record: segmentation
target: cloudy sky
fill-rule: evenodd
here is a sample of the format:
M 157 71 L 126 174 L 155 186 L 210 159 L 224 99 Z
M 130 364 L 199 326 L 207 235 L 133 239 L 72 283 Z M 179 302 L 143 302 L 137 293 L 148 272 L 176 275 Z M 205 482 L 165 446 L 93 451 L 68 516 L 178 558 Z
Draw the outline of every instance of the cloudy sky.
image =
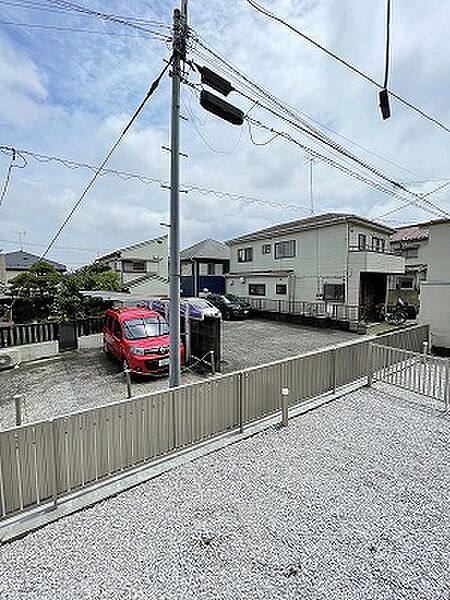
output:
M 0 0 L 0 145 L 96 165 L 102 159 L 170 54 L 168 44 L 131 28 L 67 11 L 58 11 L 50 0 Z M 418 192 L 428 192 L 450 178 L 450 135 L 393 100 L 391 120 L 381 121 L 376 89 L 286 29 L 255 12 L 244 0 L 189 0 L 189 21 L 196 33 L 227 60 L 302 114 L 306 120 L 391 178 Z M 291 207 L 277 207 L 192 191 L 182 195 L 182 241 L 184 246 L 206 237 L 226 239 L 264 226 L 306 216 L 310 205 L 309 164 L 302 149 L 280 137 L 265 145 L 254 145 L 271 139 L 269 133 L 252 126 L 253 143 L 247 126 L 238 129 L 201 110 L 192 88 L 182 86 L 182 142 L 182 180 L 183 184 L 250 196 Z M 109 250 L 166 233 L 160 223 L 168 220 L 169 193 L 156 183 L 145 184 L 105 174 L 94 186 L 48 256 L 74 268 Z M 394 2 L 390 88 L 449 125 L 448 72 L 450 49 L 448 42 L 449 3 L 444 0 L 411 0 L 407 3 Z M 7 252 L 18 248 L 19 232 L 26 231 L 24 249 L 40 254 L 83 189 L 91 173 L 86 169 L 71 169 L 54 162 L 38 162 L 28 155 L 25 168 L 13 168 L 10 186 L 0 208 L 0 247 Z M 263 0 L 266 6 L 376 79 L 384 78 L 385 8 L 383 0 Z M 166 77 L 111 161 L 110 167 L 166 181 L 169 176 L 169 156 L 161 147 L 169 141 L 170 79 Z M 360 183 L 318 160 L 313 164 L 315 212 L 348 211 L 374 218 L 400 205 L 400 201 Z M 167 0 L 79 0 L 84 6 L 101 11 L 170 25 L 174 2 Z M 260 121 L 295 135 L 302 142 L 320 150 L 320 147 L 235 92 L 228 99 Z M 391 215 L 393 225 L 431 217 L 424 211 L 410 206 Z M 429 199 L 450 211 L 449 197 L 445 190 Z M 3 184 L 11 156 L 0 153 L 0 180 Z M 169 31 L 160 25 L 146 26 L 165 35 Z M 191 72 L 192 83 L 199 79 Z

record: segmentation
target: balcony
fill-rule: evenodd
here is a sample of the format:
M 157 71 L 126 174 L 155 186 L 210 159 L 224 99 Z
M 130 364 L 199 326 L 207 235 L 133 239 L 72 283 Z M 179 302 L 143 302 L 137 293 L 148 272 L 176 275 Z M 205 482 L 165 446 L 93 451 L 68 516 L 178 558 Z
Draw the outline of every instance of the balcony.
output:
M 349 268 L 355 271 L 394 274 L 401 274 L 405 272 L 405 260 L 403 256 L 379 249 L 374 249 L 366 247 L 361 248 L 357 246 L 349 248 Z

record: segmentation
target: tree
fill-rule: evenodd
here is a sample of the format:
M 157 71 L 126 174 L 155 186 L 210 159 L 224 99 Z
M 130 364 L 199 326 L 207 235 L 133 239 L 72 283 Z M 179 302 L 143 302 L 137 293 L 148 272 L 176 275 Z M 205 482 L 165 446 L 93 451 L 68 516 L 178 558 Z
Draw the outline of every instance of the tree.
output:
M 49 263 L 45 261 L 37 261 L 31 266 L 29 270 L 16 276 L 11 282 L 11 293 L 13 297 L 13 314 L 15 322 L 24 322 L 36 320 L 44 320 L 48 318 L 50 314 L 51 307 L 57 297 L 62 277 L 60 273 Z
M 105 304 L 101 299 L 87 298 L 80 294 L 80 290 L 120 291 L 121 287 L 119 275 L 115 272 L 110 270 L 108 266 L 99 262 L 96 262 L 91 265 L 83 267 L 72 273 L 65 275 L 61 283 L 58 295 L 54 303 L 53 308 L 54 313 L 59 320 L 71 320 L 102 314 L 106 308 Z

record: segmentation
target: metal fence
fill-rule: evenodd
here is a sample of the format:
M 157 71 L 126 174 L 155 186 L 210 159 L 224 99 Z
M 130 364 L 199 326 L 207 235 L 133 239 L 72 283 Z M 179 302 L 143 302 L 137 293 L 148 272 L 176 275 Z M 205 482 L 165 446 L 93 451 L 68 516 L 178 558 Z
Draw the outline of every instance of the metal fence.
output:
M 317 351 L 208 380 L 56 418 L 50 421 L 39 422 L 0 432 L 0 520 L 40 505 L 57 502 L 59 498 L 121 473 L 229 431 L 235 430 L 279 410 L 281 388 L 289 388 L 289 402 L 291 406 L 357 381 L 363 385 L 367 380 L 369 365 L 369 347 L 372 337 Z M 390 342 L 412 346 L 417 351 L 428 338 L 428 326 L 419 326 L 383 337 L 387 349 Z
M 58 323 L 52 322 L 47 323 L 25 324 L 21 324 L 6 326 L 0 326 L 0 348 L 4 348 L 12 346 L 22 345 L 56 340 L 58 333 Z
M 398 348 L 371 343 L 370 348 L 370 356 L 369 378 L 373 381 L 382 381 L 403 389 L 427 396 L 444 403 L 446 411 L 448 410 L 450 401 L 450 361 L 442 358 Z
M 0 348 L 50 341 L 59 340 L 60 326 L 58 322 L 19 324 L 0 326 Z M 73 327 L 78 337 L 102 332 L 103 328 L 103 317 L 89 317 L 64 324 L 65 327 Z
M 76 329 L 77 336 L 79 337 L 103 332 L 104 316 L 95 316 L 93 317 L 88 317 L 74 321 L 74 325 Z
M 359 306 L 333 302 L 314 302 L 283 300 L 275 300 L 263 298 L 247 297 L 242 299 L 250 304 L 254 310 L 264 312 L 269 312 L 322 319 L 328 319 L 338 321 L 348 321 L 355 322 L 359 321 L 360 313 Z

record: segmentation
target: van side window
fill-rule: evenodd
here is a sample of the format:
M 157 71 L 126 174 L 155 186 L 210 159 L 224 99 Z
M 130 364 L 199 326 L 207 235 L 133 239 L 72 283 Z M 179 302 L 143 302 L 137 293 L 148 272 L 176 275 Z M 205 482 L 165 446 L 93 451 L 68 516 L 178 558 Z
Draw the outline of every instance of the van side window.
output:
M 120 338 L 121 332 L 121 328 L 118 320 L 114 320 L 114 326 L 113 333 L 114 337 L 119 338 Z

